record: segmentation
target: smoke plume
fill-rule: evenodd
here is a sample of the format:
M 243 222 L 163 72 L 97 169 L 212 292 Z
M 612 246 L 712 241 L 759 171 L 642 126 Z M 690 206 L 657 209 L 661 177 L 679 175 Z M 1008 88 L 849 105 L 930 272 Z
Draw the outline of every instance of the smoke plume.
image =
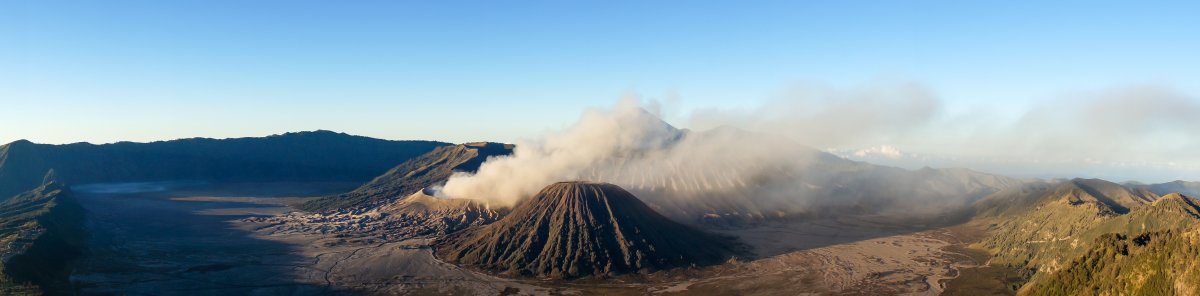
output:
M 852 192 L 827 186 L 859 186 L 929 181 L 904 179 L 900 173 L 870 173 L 871 180 L 849 180 L 853 174 L 843 171 L 863 169 L 852 163 L 840 163 L 809 147 L 818 147 L 830 151 L 858 151 L 842 155 L 852 157 L 885 152 L 889 163 L 913 168 L 927 165 L 980 168 L 997 173 L 1025 176 L 1030 174 L 1077 173 L 1095 168 L 1096 163 L 1137 165 L 1141 168 L 1173 168 L 1190 175 L 1200 170 L 1200 157 L 1192 156 L 1200 147 L 1199 122 L 1194 115 L 1200 110 L 1197 100 L 1160 88 L 1125 89 L 1045 101 L 1024 111 L 1005 116 L 979 111 L 949 113 L 934 91 L 914 82 L 843 89 L 815 86 L 801 87 L 755 108 L 734 110 L 698 109 L 685 116 L 691 130 L 677 129 L 663 121 L 654 104 L 628 98 L 610 109 L 588 109 L 574 126 L 532 140 L 518 142 L 513 155 L 489 160 L 474 174 L 457 174 L 447 181 L 440 195 L 482 199 L 508 206 L 552 183 L 567 180 L 611 181 L 664 208 L 688 201 L 689 206 L 679 206 L 681 211 L 718 207 L 741 209 L 756 215 L 771 215 L 763 210 L 801 211 L 818 197 L 839 194 L 863 198 L 838 198 L 845 203 L 862 202 L 870 192 Z M 936 187 L 879 190 L 918 195 L 946 191 Z M 838 166 L 813 169 L 812 165 Z

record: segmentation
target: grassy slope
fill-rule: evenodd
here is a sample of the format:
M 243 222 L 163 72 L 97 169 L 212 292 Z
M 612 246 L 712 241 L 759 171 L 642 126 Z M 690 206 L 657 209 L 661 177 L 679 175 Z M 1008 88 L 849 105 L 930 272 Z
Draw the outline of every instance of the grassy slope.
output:
M 1044 280 L 1032 283 L 1020 291 L 1023 295 L 1200 295 L 1200 227 L 1189 230 L 1174 230 L 1150 232 L 1132 236 L 1117 234 L 1106 234 L 1096 239 L 1095 246 L 1084 255 L 1074 260 L 1064 269 L 1048 276 Z
M 990 217 L 980 216 L 993 221 L 992 232 L 979 245 L 995 255 L 991 262 L 995 264 L 1023 268 L 1034 268 L 1042 270 L 1054 270 L 1061 266 L 1063 258 L 1072 258 L 1087 249 L 1081 243 L 1090 241 L 1095 237 L 1080 237 L 1085 230 L 1119 216 L 1120 209 L 1136 206 L 1131 204 L 1114 208 L 1114 200 L 1132 200 L 1101 195 L 1089 184 L 1076 180 L 1053 185 L 1039 185 L 1030 190 L 1013 192 L 1011 196 L 989 198 L 986 202 L 1000 205 L 997 199 L 1014 201 L 1001 209 L 979 208 L 980 212 L 994 214 Z M 1125 196 L 1125 192 L 1110 192 L 1110 195 Z
M 1020 189 L 1009 190 L 981 200 L 976 206 L 977 214 L 976 221 L 990 225 L 991 231 L 977 246 L 988 250 L 993 256 L 990 263 L 994 267 L 1017 271 L 1030 277 L 1028 286 L 1038 285 L 1060 270 L 1071 268 L 1075 260 L 1092 252 L 1098 238 L 1114 233 L 1130 237 L 1144 232 L 1175 230 L 1197 224 L 1200 220 L 1200 208 L 1196 200 L 1177 194 L 1159 197 L 1152 192 L 1138 188 L 1129 188 L 1098 180 L 1077 180 L 1055 184 L 1035 183 Z

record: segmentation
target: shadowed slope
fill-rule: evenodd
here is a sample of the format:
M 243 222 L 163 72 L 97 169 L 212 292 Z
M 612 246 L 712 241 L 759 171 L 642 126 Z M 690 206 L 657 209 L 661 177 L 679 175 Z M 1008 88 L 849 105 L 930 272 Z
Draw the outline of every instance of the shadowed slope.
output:
M 511 214 L 493 224 L 452 234 L 439 243 L 437 254 L 446 261 L 477 266 L 487 270 L 516 275 L 562 278 L 573 278 L 597 275 L 611 275 L 634 272 L 646 272 L 671 268 L 721 263 L 735 254 L 739 246 L 728 239 L 704 233 L 674 222 L 655 212 L 631 194 L 615 185 L 604 183 L 576 182 L 560 182 L 544 188 L 541 192 L 517 205 Z
M 68 277 L 73 263 L 84 251 L 84 211 L 72 196 L 70 190 L 61 183 L 55 182 L 49 174 L 46 183 L 34 189 L 14 196 L 0 202 L 0 295 L 12 295 L 69 294 L 70 284 Z
M 281 134 L 264 137 L 220 139 L 196 138 L 146 143 L 123 142 L 98 145 L 83 143 L 60 145 L 35 144 L 24 140 L 0 146 L 0 199 L 37 187 L 47 171 L 53 169 L 60 181 L 73 186 L 91 183 L 122 182 L 142 182 L 188 180 L 226 182 L 326 181 L 347 182 L 362 182 L 380 174 L 392 166 L 448 144 L 430 141 L 391 141 L 325 131 L 313 131 Z

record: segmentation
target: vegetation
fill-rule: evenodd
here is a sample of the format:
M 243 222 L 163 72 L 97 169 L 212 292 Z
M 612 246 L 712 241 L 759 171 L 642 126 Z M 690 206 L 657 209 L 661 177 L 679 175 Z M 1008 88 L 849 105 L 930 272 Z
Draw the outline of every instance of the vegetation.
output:
M 1019 190 L 1010 190 L 988 197 L 976 204 L 977 221 L 991 225 L 990 235 L 977 244 L 992 254 L 991 266 L 997 271 L 1011 270 L 1025 279 L 1013 282 L 1012 274 L 991 273 L 992 279 L 998 282 L 1007 282 L 1009 287 L 1020 286 L 1019 282 L 1026 282 L 1024 291 L 1036 287 L 1050 295 L 1083 295 L 1100 293 L 1100 290 L 1078 291 L 1066 291 L 1056 288 L 1045 290 L 1045 285 L 1066 280 L 1073 284 L 1074 279 L 1062 279 L 1063 274 L 1089 273 L 1092 269 L 1081 267 L 1077 258 L 1089 256 L 1096 257 L 1097 248 L 1112 248 L 1113 241 L 1122 241 L 1129 237 L 1137 237 L 1143 233 L 1168 232 L 1200 224 L 1200 201 L 1175 193 L 1159 196 L 1151 190 L 1136 186 L 1124 186 L 1106 181 L 1077 179 L 1056 184 L 1030 184 Z M 1094 275 L 1094 280 L 1105 279 L 1107 275 Z
M 425 188 L 444 182 L 455 172 L 474 172 L 487 158 L 511 154 L 514 146 L 495 143 L 471 143 L 458 145 L 441 147 L 408 161 L 404 162 L 353 191 L 337 195 L 324 197 L 306 202 L 300 208 L 310 211 L 321 211 L 372 204 L 410 195 Z
M 51 181 L 29 191 L 0 202 L 0 268 L 0 295 L 69 294 L 69 284 L 68 278 L 71 264 L 81 255 L 84 248 L 83 209 L 73 200 L 67 187 L 60 183 Z
M 1072 180 L 1055 185 L 1047 186 L 1039 185 L 997 196 L 992 196 L 979 203 L 983 205 L 994 204 L 1003 206 L 995 208 L 976 208 L 980 212 L 992 215 L 980 215 L 981 219 L 996 221 L 992 227 L 992 234 L 981 242 L 980 246 L 995 255 L 991 263 L 1015 268 L 1053 271 L 1061 267 L 1065 260 L 1079 256 L 1086 251 L 1090 242 L 1099 234 L 1087 231 L 1106 222 L 1116 220 L 1131 208 L 1138 208 L 1156 197 L 1128 190 L 1118 184 L 1095 180 Z
M 57 171 L 60 181 L 71 184 L 189 180 L 245 182 L 272 181 L 344 181 L 363 182 L 386 171 L 388 168 L 448 143 L 428 141 L 390 141 L 324 131 L 293 133 L 257 138 L 214 139 L 198 138 L 146 143 L 124 142 L 100 145 L 81 143 L 62 145 L 48 145 L 36 144 L 23 140 L 0 146 L 0 197 L 7 197 L 40 185 L 42 174 L 51 169 Z
M 1074 260 L 1064 269 L 1048 276 L 1042 281 L 1032 283 L 1022 291 L 1022 295 L 1197 295 L 1200 291 L 1200 228 L 1192 228 L 1188 231 L 1174 230 L 1149 232 L 1132 236 L 1117 234 L 1106 234 L 1099 237 L 1092 248 L 1085 255 Z

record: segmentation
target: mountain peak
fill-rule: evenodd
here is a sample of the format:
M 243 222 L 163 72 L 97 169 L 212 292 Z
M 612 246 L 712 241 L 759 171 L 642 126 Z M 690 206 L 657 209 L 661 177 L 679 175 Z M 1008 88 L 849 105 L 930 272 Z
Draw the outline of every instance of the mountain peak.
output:
M 439 243 L 438 255 L 447 261 L 478 266 L 484 269 L 518 275 L 557 278 L 572 278 L 609 275 L 720 263 L 736 252 L 736 245 L 723 238 L 713 236 L 674 222 L 657 213 L 624 189 L 612 184 L 576 181 L 555 183 L 544 188 L 537 195 L 518 204 L 508 216 L 490 225 L 465 230 L 447 237 Z
M 1192 198 L 1185 195 L 1181 193 L 1176 192 L 1174 193 L 1170 193 L 1162 196 L 1157 200 L 1154 202 L 1156 203 L 1160 201 L 1167 200 L 1176 199 L 1191 200 Z
M 1171 221 L 1170 213 L 1182 214 L 1193 219 L 1200 219 L 1200 201 L 1179 193 L 1170 193 L 1159 198 L 1147 206 L 1133 210 L 1136 212 L 1142 212 L 1143 214 L 1156 220 Z
M 36 144 L 28 140 L 24 139 L 20 139 L 9 143 L 4 145 L 0 145 L 0 147 L 8 148 L 15 147 L 26 147 L 31 146 Z
M 284 133 L 278 136 L 305 136 L 309 135 L 320 136 L 352 136 L 345 133 L 337 132 L 329 130 L 318 129 L 318 130 L 309 131 L 289 132 Z
M 459 145 L 470 148 L 483 149 L 508 149 L 510 150 L 516 146 L 509 144 L 494 142 L 469 142 L 467 143 L 463 143 Z
M 1159 207 L 1170 204 L 1171 205 L 1175 205 L 1184 206 L 1185 208 L 1189 208 L 1196 209 L 1200 210 L 1200 205 L 1197 205 L 1197 200 L 1193 198 L 1187 196 L 1180 193 L 1171 193 L 1161 197 L 1153 202 L 1151 206 L 1155 207 Z

